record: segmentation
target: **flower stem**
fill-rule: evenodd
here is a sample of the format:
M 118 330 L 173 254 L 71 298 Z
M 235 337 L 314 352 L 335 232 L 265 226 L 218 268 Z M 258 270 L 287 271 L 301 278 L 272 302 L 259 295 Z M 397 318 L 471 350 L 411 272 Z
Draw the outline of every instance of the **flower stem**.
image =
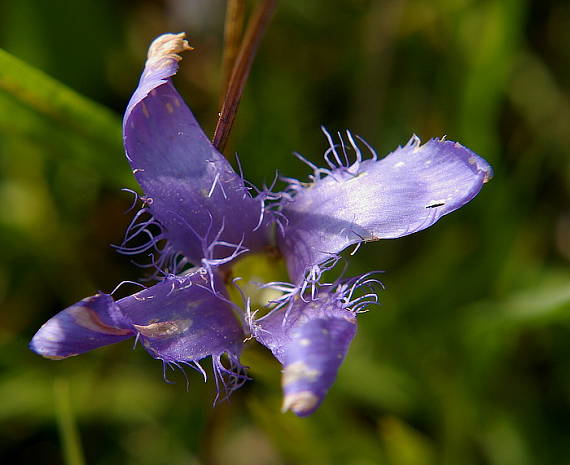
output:
M 224 35 L 224 47 L 222 63 L 222 85 L 220 95 L 220 107 L 223 106 L 224 99 L 228 89 L 232 72 L 234 67 L 239 50 L 239 45 L 242 37 L 245 9 L 245 0 L 227 0 L 226 14 L 225 18 Z
M 213 138 L 213 144 L 217 147 L 220 152 L 223 152 L 228 139 L 248 76 L 256 53 L 263 35 L 274 11 L 277 4 L 277 0 L 263 0 L 257 6 L 253 12 L 249 21 L 237 58 L 235 62 L 221 109 Z

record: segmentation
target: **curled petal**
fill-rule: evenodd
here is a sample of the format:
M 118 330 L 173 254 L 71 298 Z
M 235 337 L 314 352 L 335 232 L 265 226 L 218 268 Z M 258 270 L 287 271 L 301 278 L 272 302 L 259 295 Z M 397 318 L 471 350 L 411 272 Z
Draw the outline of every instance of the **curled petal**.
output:
M 134 331 L 129 326 L 121 313 L 119 308 L 110 296 L 105 294 L 99 294 L 84 299 L 60 312 L 45 323 L 34 336 L 30 344 L 31 350 L 47 358 L 56 359 L 61 359 L 89 351 L 99 347 L 119 342 L 134 335 Z
M 30 349 L 46 358 L 61 359 L 136 336 L 151 355 L 169 365 L 186 364 L 203 372 L 197 361 L 212 355 L 216 385 L 228 394 L 246 380 L 243 367 L 238 362 L 244 335 L 241 325 L 222 291 L 223 284 L 214 269 L 207 271 L 202 268 L 194 268 L 182 276 L 168 276 L 158 284 L 115 302 L 110 295 L 100 294 L 87 298 L 57 314 L 41 327 L 30 343 Z
M 360 151 L 353 139 L 349 137 L 353 149 L 357 154 L 357 161 L 351 166 L 336 166 L 324 177 L 316 176 L 310 186 L 294 185 L 295 194 L 292 200 L 284 204 L 282 211 L 287 220 L 279 245 L 287 261 L 290 274 L 295 281 L 301 279 L 312 266 L 318 265 L 333 257 L 350 245 L 364 242 L 401 237 L 429 227 L 443 216 L 461 207 L 477 195 L 483 185 L 492 175 L 492 169 L 486 161 L 470 150 L 456 142 L 432 139 L 422 146 L 415 137 L 406 145 L 380 160 L 372 159 L 361 161 Z
M 227 245 L 220 245 L 215 251 L 216 244 L 239 244 L 250 249 L 257 249 L 265 246 L 265 227 L 258 227 L 263 210 L 263 199 L 252 199 L 241 177 L 236 174 L 226 159 L 213 146 L 172 84 L 171 77 L 177 72 L 180 53 L 190 48 L 184 38 L 184 34 L 166 34 L 157 38 L 150 46 L 146 65 L 138 86 L 129 103 L 123 122 L 123 137 L 128 160 L 135 176 L 145 193 L 152 216 L 163 226 L 165 237 L 192 262 L 198 264 L 204 258 L 214 259 L 228 256 Z
M 340 300 L 333 294 L 320 293 L 317 300 L 306 303 L 301 300 L 296 301 L 289 310 L 281 309 L 255 323 L 252 330 L 254 337 L 271 350 L 274 355 L 283 365 L 282 383 L 284 395 L 283 410 L 291 410 L 299 416 L 308 416 L 318 408 L 336 377 L 340 365 L 356 332 L 356 318 L 352 312 L 344 308 Z

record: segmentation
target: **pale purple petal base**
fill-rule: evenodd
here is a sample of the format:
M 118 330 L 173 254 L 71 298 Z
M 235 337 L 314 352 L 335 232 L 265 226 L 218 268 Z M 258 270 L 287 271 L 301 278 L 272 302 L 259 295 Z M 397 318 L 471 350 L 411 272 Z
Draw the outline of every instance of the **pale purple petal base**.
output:
M 241 327 L 223 293 L 219 290 L 217 295 L 213 293 L 208 273 L 200 267 L 181 277 L 168 277 L 160 283 L 117 302 L 125 318 L 138 333 L 139 340 L 153 357 L 168 362 L 196 361 L 211 355 L 217 356 L 225 353 L 239 355 L 244 335 Z M 223 289 L 223 285 L 216 276 L 215 289 Z

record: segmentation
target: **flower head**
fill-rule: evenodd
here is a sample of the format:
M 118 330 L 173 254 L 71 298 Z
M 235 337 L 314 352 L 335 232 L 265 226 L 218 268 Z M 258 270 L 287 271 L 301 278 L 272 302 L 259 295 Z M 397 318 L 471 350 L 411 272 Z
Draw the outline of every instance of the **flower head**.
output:
M 117 249 L 124 254 L 156 252 L 157 284 L 118 301 L 103 292 L 83 300 L 57 314 L 39 329 L 29 347 L 44 357 L 60 359 L 135 336 L 153 357 L 173 366 L 189 365 L 205 374 L 199 362 L 211 356 L 217 385 L 228 394 L 248 379 L 238 359 L 245 335 L 250 335 L 268 348 L 283 366 L 284 411 L 289 409 L 301 416 L 309 415 L 319 406 L 333 382 L 356 331 L 356 315 L 377 301 L 376 289 L 382 284 L 372 274 L 327 282 L 323 274 L 335 268 L 345 248 L 367 242 L 400 237 L 425 229 L 471 200 L 492 175 L 491 167 L 479 156 L 458 143 L 435 138 L 422 145 L 417 137 L 380 160 L 367 143 L 347 132 L 335 140 L 324 130 L 329 146 L 324 155 L 327 167 L 321 169 L 308 162 L 313 170 L 307 183 L 285 177 L 288 186 L 281 192 L 258 191 L 254 196 L 243 179 L 209 140 L 171 82 L 179 64 L 181 52 L 190 49 L 183 34 L 165 34 L 152 43 L 143 74 L 127 108 L 123 123 L 125 154 L 144 193 L 143 204 L 127 230 L 123 244 Z M 241 255 L 277 249 L 287 264 L 290 281 L 267 283 L 280 295 L 268 304 L 262 317 L 242 309 L 229 299 L 226 289 L 228 273 Z

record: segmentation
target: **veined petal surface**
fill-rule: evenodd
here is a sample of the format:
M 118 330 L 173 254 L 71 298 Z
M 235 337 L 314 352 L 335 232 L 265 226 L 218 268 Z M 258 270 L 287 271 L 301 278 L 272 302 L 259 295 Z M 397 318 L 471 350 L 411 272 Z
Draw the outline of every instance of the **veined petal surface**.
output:
M 122 299 L 117 302 L 124 317 L 138 334 L 138 338 L 149 353 L 155 358 L 168 362 L 183 362 L 196 361 L 211 355 L 217 358 L 224 353 L 237 357 L 240 353 L 244 334 L 240 324 L 223 294 L 223 282 L 214 274 L 216 292 L 212 288 L 209 275 L 203 268 L 195 268 L 183 276 L 170 276 L 154 286 Z
M 211 143 L 171 82 L 171 78 L 177 71 L 181 52 L 190 48 L 184 38 L 184 34 L 166 34 L 157 38 L 150 46 L 147 61 L 140 82 L 129 103 L 123 120 L 123 136 L 127 157 L 136 178 L 145 193 L 151 213 L 162 226 L 165 235 L 172 245 L 193 263 L 198 264 L 204 258 L 222 258 L 231 254 L 239 244 L 252 250 L 261 248 L 266 244 L 265 228 L 259 226 L 263 208 L 262 198 L 252 198 L 241 177 L 236 174 L 228 162 Z M 221 246 L 212 247 L 214 242 Z
M 308 416 L 318 408 L 336 377 L 339 367 L 344 359 L 356 331 L 356 318 L 352 312 L 344 308 L 337 296 L 323 292 L 319 296 L 318 300 L 307 302 L 298 299 L 289 310 L 283 308 L 254 323 L 252 334 L 258 341 L 270 349 L 283 366 L 282 384 L 284 393 L 283 410 L 291 410 L 299 416 Z
M 109 295 L 100 293 L 94 296 L 86 298 L 60 312 L 46 322 L 34 336 L 30 344 L 31 350 L 47 358 L 60 359 L 79 354 L 132 337 L 135 333 L 123 316 L 119 308 Z
M 316 179 L 311 185 L 296 184 L 293 200 L 283 205 L 282 214 L 287 218 L 283 232 L 278 239 L 280 248 L 287 261 L 290 275 L 294 281 L 300 280 L 312 266 L 318 265 L 335 256 L 347 247 L 356 243 L 396 238 L 417 232 L 432 225 L 443 216 L 461 207 L 477 195 L 483 185 L 492 175 L 492 169 L 486 161 L 470 150 L 456 142 L 434 139 L 421 146 L 418 138 L 413 138 L 405 147 L 401 147 L 381 160 L 371 159 L 356 162 L 353 166 L 334 169 L 326 177 Z M 353 143 L 354 150 L 360 155 L 358 147 Z
M 209 356 L 217 358 L 226 353 L 233 362 L 237 363 L 244 335 L 241 325 L 222 291 L 223 284 L 217 274 L 212 275 L 202 268 L 194 268 L 182 276 L 169 276 L 155 285 L 115 302 L 111 296 L 101 293 L 83 300 L 59 313 L 46 322 L 31 340 L 30 347 L 33 351 L 47 358 L 60 359 L 118 342 L 136 335 L 148 352 L 155 358 L 168 362 L 194 362 Z M 216 280 L 212 286 L 210 275 Z

